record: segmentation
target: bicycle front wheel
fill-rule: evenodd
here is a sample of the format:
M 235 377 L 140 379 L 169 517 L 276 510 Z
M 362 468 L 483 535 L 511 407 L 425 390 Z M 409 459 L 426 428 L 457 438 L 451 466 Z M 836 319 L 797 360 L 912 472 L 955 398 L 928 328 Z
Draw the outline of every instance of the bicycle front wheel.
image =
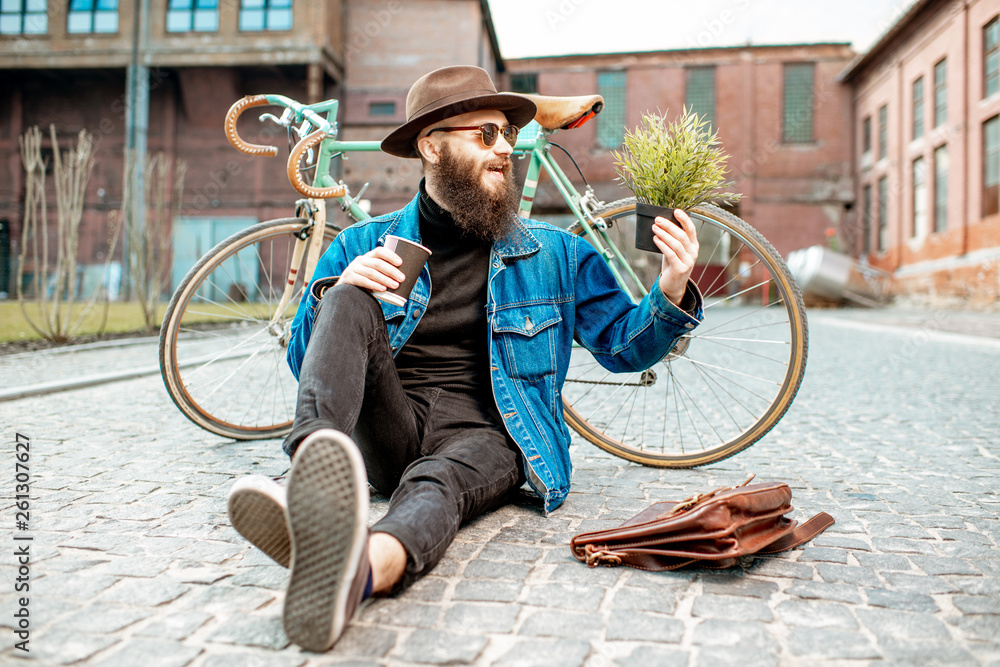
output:
M 680 338 L 672 350 L 654 366 L 641 373 L 613 374 L 602 367 L 583 348 L 575 348 L 563 394 L 566 423 L 590 442 L 615 455 L 649 466 L 687 468 L 716 462 L 740 452 L 762 438 L 785 414 L 796 394 L 803 377 L 807 354 L 807 324 L 801 296 L 780 255 L 759 233 L 740 218 L 708 204 L 690 212 L 698 232 L 700 251 L 693 277 L 705 300 L 705 319 L 696 329 Z M 595 213 L 608 223 L 608 241 L 618 247 L 632 249 L 635 229 L 634 198 L 612 203 Z M 628 262 L 647 289 L 654 285 L 659 269 L 659 255 L 641 252 Z
M 291 430 L 298 385 L 286 362 L 289 329 L 305 287 L 300 276 L 304 258 L 293 274 L 290 270 L 297 236 L 316 232 L 304 218 L 289 218 L 262 222 L 227 238 L 206 254 L 188 273 L 175 292 L 166 311 L 161 329 L 159 349 L 161 374 L 170 397 L 185 416 L 210 432 L 240 440 L 281 437 Z M 340 230 L 328 224 L 324 230 L 324 250 Z M 281 306 L 281 296 L 290 277 L 294 280 L 290 299 Z

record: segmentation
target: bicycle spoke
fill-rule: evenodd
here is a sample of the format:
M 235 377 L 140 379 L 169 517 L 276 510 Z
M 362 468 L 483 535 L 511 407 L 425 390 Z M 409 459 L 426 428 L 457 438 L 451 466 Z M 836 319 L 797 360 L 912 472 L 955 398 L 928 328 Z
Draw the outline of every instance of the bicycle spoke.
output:
M 712 290 L 714 283 L 706 290 L 704 296 L 711 297 L 739 281 L 740 275 L 743 271 L 737 273 L 724 284 L 719 287 L 718 290 Z M 718 276 L 728 275 L 730 273 L 729 269 L 732 267 L 732 263 L 736 260 L 737 255 L 732 256 Z M 758 261 L 744 269 L 748 276 L 755 267 L 761 263 Z M 728 295 L 726 299 L 722 299 L 722 304 L 737 295 Z M 719 281 L 717 277 L 715 282 Z
M 727 368 L 694 359 L 688 359 L 692 364 L 707 370 L 713 370 L 731 375 L 736 375 L 780 387 L 781 383 L 773 379 L 752 375 L 748 373 Z
M 709 338 L 703 339 L 714 343 L 722 348 L 730 349 L 762 359 L 774 363 L 787 365 L 786 359 L 777 359 L 733 345 L 728 345 L 718 341 L 727 340 L 729 339 L 711 337 Z M 767 341 L 770 343 L 776 343 L 780 341 Z M 754 343 L 759 341 L 750 341 Z
M 729 274 L 733 263 L 738 255 L 738 252 L 731 256 L 728 262 L 726 263 L 713 282 L 705 291 L 705 296 L 713 297 L 717 292 L 729 287 L 729 285 L 738 280 L 739 274 L 735 275 L 728 281 L 716 290 L 713 289 L 715 285 L 721 277 Z M 752 269 L 759 264 L 759 262 L 750 266 L 748 271 Z
M 709 417 L 703 412 L 697 401 L 693 397 L 689 395 L 689 398 L 704 420 L 707 425 L 714 431 L 719 442 L 724 442 L 724 439 Z M 715 391 L 707 381 L 703 377 L 703 381 L 716 398 L 717 400 L 719 398 Z M 723 401 L 720 404 L 724 410 L 728 412 L 728 408 Z
M 266 330 L 259 329 L 248 338 L 243 340 L 234 347 L 230 347 L 219 352 L 196 371 L 192 375 L 196 376 L 204 372 L 211 370 L 211 366 L 219 360 L 232 358 L 235 353 L 241 353 L 237 356 L 244 357 L 252 352 L 242 353 L 244 349 L 262 334 L 266 334 Z
M 742 342 L 760 344 L 769 344 L 786 346 L 790 345 L 789 341 L 781 340 L 772 340 L 743 338 L 736 338 L 725 336 L 697 336 L 697 340 L 718 341 L 725 341 Z
M 670 393 L 673 397 L 674 412 L 677 418 L 677 433 L 681 454 L 685 453 L 684 441 L 683 436 L 683 431 L 680 424 L 680 400 L 678 396 L 677 381 L 672 371 L 672 367 L 668 371 L 668 385 L 670 388 Z
M 235 319 L 242 321 L 250 320 L 259 323 L 267 322 L 255 316 L 244 308 L 235 309 L 230 307 L 226 304 L 209 298 L 202 298 L 200 302 L 206 304 L 217 306 L 225 311 L 233 313 Z M 208 311 L 198 311 L 189 309 L 186 314 L 200 314 L 213 317 L 219 314 Z M 234 305 L 238 304 L 227 295 L 227 299 Z
M 266 380 L 261 385 L 251 401 L 248 401 L 246 409 L 240 423 L 253 423 L 253 419 L 250 414 L 254 407 L 264 402 L 269 393 L 272 397 L 272 401 L 276 394 L 272 385 L 276 378 L 271 374 L 268 374 Z M 265 358 L 260 360 L 262 363 L 267 362 L 268 367 L 272 364 Z M 270 355 L 275 357 L 273 349 Z
M 730 419 L 734 426 L 739 427 L 739 422 L 735 415 L 733 415 L 729 408 L 731 402 L 737 404 L 745 410 L 752 416 L 753 412 L 746 407 L 741 399 L 737 397 L 719 381 L 720 380 L 706 369 L 696 367 L 697 372 L 701 376 L 702 380 L 714 395 L 722 409 Z M 732 402 L 723 400 L 718 395 L 713 387 L 713 385 L 726 394 Z M 731 383 L 741 388 L 737 383 Z
M 756 310 L 739 316 L 712 328 L 705 329 L 701 327 L 695 331 L 702 335 L 716 331 L 722 326 L 726 326 L 738 320 L 744 319 L 751 316 L 766 312 L 766 307 L 761 307 Z M 744 330 L 752 330 L 771 325 L 767 324 L 763 324 L 749 327 Z M 773 325 L 778 326 L 783 325 L 788 326 L 788 320 L 773 323 Z

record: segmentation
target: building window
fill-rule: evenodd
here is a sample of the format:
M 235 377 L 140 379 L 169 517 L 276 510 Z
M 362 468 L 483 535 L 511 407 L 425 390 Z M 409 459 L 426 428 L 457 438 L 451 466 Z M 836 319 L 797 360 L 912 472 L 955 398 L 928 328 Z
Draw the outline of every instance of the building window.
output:
M 239 19 L 239 31 L 282 31 L 291 30 L 293 23 L 292 0 L 241 0 Z
M 934 66 L 933 78 L 934 76 L 934 127 L 937 127 L 947 121 L 947 78 L 946 59 L 943 59 Z
M 714 66 L 694 67 L 686 68 L 686 98 L 685 103 L 686 107 L 706 120 L 712 125 L 715 126 L 716 102 L 716 70 Z
M 878 111 L 878 160 L 887 157 L 888 149 L 887 143 L 888 131 L 888 118 L 887 105 L 882 105 Z
M 368 106 L 369 108 L 369 115 L 379 117 L 388 117 L 395 116 L 396 112 L 396 103 L 392 101 L 388 101 L 386 102 L 370 102 Z
M 538 92 L 537 73 L 532 72 L 530 73 L 512 73 L 510 78 L 511 82 L 511 92 L 523 94 L 533 94 Z
M 813 84 L 815 67 L 813 63 L 789 63 L 784 65 L 783 80 L 783 143 L 811 143 L 814 139 L 813 125 L 814 105 Z
M 620 146 L 624 138 L 626 74 L 623 70 L 598 72 L 598 93 L 604 98 L 605 106 L 602 113 L 598 115 L 597 139 L 600 146 L 604 148 L 614 149 Z
M 934 232 L 944 232 L 947 228 L 948 180 L 949 162 L 947 145 L 943 145 L 936 148 L 933 155 L 934 163 Z
M 45 34 L 47 30 L 47 5 L 46 0 L 0 0 L 0 34 Z
M 982 200 L 982 213 L 983 217 L 1000 212 L 1000 116 L 995 116 L 983 123 L 983 177 Z
M 922 76 L 914 81 L 912 85 L 912 112 L 913 116 L 912 121 L 912 139 L 917 139 L 924 135 L 924 80 Z
M 67 32 L 75 34 L 92 33 L 118 33 L 118 0 L 71 0 L 67 20 Z
M 867 254 L 871 252 L 872 218 L 872 188 L 870 184 L 866 184 L 863 189 L 862 234 L 862 250 L 863 254 Z
M 983 28 L 984 57 L 984 97 L 988 97 L 1000 90 L 1000 18 L 995 18 Z
M 870 153 L 872 146 L 872 129 L 871 116 L 866 116 L 862 122 L 862 154 Z
M 167 32 L 216 32 L 218 28 L 218 0 L 169 0 L 167 12 L 166 25 Z
M 925 236 L 927 232 L 927 197 L 926 166 L 925 159 L 921 156 L 912 161 L 912 218 L 911 237 L 916 238 Z
M 878 194 L 877 223 L 877 247 L 878 251 L 883 252 L 887 249 L 888 243 L 888 184 L 886 176 L 881 176 L 877 183 Z

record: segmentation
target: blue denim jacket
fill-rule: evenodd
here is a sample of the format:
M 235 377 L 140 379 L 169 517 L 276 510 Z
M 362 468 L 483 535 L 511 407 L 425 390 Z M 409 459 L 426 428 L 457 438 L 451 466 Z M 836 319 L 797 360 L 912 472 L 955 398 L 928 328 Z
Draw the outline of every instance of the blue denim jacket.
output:
M 520 219 L 513 232 L 494 244 L 488 278 L 489 352 L 493 394 L 508 431 L 524 456 L 529 483 L 543 499 L 546 513 L 562 504 L 569 491 L 572 468 L 568 449 L 571 437 L 563 417 L 561 391 L 567 372 L 574 338 L 591 353 L 601 365 L 612 371 L 643 371 L 665 355 L 680 335 L 695 327 L 702 318 L 702 299 L 690 283 L 697 300 L 694 318 L 672 304 L 656 287 L 637 305 L 619 287 L 605 262 L 585 239 L 546 223 Z M 420 242 L 417 198 L 399 211 L 354 224 L 337 236 L 318 263 L 313 281 L 340 275 L 352 259 L 383 243 L 389 233 Z M 425 266 L 404 308 L 382 302 L 393 352 L 397 353 L 417 326 L 431 296 L 430 274 Z M 310 335 L 317 298 L 309 288 L 292 325 L 287 361 L 297 378 Z

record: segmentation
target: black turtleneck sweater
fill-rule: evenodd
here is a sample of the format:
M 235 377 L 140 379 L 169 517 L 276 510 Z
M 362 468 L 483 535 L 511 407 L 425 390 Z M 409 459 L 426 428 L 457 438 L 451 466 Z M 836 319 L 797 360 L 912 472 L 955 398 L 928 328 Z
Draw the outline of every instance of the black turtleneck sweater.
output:
M 407 388 L 431 386 L 478 395 L 484 398 L 490 395 L 490 379 L 488 373 L 487 329 L 488 323 L 486 312 L 488 272 L 492 243 L 465 234 L 457 227 L 450 214 L 431 199 L 421 181 L 418 201 L 421 243 L 433 251 L 428 261 L 432 295 L 427 308 L 414 332 L 396 356 L 395 361 L 403 386 Z

